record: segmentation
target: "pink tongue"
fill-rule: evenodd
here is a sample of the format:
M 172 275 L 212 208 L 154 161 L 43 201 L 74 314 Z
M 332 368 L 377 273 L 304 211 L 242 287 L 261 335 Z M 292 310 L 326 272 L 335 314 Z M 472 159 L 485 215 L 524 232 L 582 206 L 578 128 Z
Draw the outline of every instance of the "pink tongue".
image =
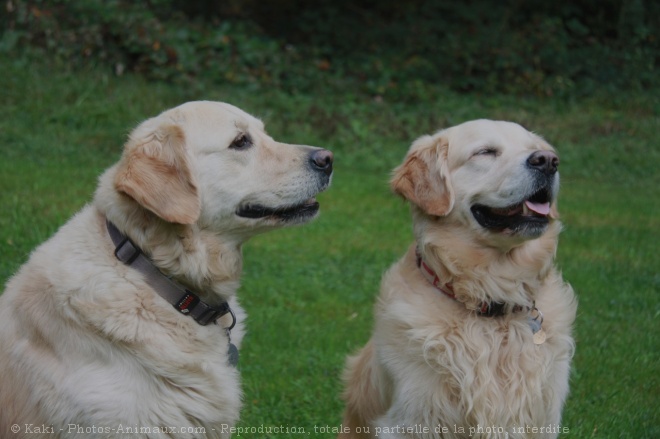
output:
M 550 212 L 550 203 L 536 203 L 529 201 L 525 201 L 526 206 L 531 210 L 539 214 L 544 215 L 548 215 Z

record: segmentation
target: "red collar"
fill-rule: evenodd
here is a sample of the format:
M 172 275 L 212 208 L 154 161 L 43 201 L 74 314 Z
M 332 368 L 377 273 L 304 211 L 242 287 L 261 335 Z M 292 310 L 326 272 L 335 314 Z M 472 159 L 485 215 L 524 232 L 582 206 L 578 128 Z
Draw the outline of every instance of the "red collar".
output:
M 439 277 L 433 269 L 424 261 L 418 248 L 416 248 L 416 261 L 417 265 L 425 279 L 446 296 L 458 301 L 452 287 L 452 282 L 442 283 Z M 479 316 L 490 317 L 502 316 L 506 314 L 506 302 L 483 301 L 475 311 Z M 514 305 L 512 309 L 512 313 L 520 312 L 524 310 L 531 311 L 530 307 L 519 305 Z

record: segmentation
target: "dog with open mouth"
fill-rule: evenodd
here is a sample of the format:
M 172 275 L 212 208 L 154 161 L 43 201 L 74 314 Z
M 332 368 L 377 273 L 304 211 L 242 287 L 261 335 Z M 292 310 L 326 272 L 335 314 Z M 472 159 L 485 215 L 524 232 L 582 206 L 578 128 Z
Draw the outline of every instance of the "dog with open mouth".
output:
M 348 360 L 344 376 L 346 406 L 341 437 L 418 438 L 553 438 L 562 432 L 561 411 L 568 393 L 570 362 L 575 348 L 571 333 L 577 306 L 573 291 L 553 265 L 561 226 L 558 220 L 559 159 L 554 149 L 540 137 L 511 122 L 476 120 L 415 140 L 403 163 L 394 172 L 391 184 L 394 191 L 411 203 L 415 243 L 383 277 L 379 299 L 375 307 L 375 326 L 371 338 L 363 349 Z
M 238 108 L 221 102 L 188 102 L 143 122 L 130 134 L 121 159 L 101 176 L 95 198 L 52 237 L 33 252 L 28 261 L 8 283 L 0 304 L 0 438 L 38 437 L 39 432 L 50 438 L 96 437 L 229 438 L 239 417 L 241 394 L 237 364 L 245 315 L 235 297 L 242 268 L 242 245 L 255 234 L 312 220 L 320 209 L 315 195 L 329 187 L 333 171 L 333 154 L 325 149 L 277 142 L 265 132 L 263 122 Z

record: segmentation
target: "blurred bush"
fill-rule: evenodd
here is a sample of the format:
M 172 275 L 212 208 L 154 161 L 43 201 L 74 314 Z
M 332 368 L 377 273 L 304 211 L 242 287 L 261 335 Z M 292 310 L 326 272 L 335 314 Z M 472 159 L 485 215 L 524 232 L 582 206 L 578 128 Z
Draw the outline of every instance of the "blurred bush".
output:
M 199 0 L 194 2 L 183 0 L 5 0 L 0 51 L 51 57 L 75 66 L 93 63 L 112 68 L 117 75 L 130 70 L 152 78 L 191 84 L 198 80 L 276 87 L 295 92 L 354 89 L 376 96 L 396 99 L 428 97 L 437 85 L 465 91 L 550 95 L 589 94 L 598 90 L 652 89 L 657 86 L 660 49 L 657 32 L 660 27 L 660 2 L 639 0 L 576 0 L 569 2 L 550 2 L 538 0 L 466 0 L 462 2 L 422 0 L 399 1 L 299 0 Z

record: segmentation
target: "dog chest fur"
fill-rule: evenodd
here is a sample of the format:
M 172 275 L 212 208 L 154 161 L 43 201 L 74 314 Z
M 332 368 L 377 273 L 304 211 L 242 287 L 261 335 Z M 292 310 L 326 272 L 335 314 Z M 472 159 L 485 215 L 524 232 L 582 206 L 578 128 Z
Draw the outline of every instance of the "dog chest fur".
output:
M 396 400 L 392 402 L 390 411 L 373 425 L 406 425 L 447 426 L 452 431 L 478 426 L 490 426 L 495 418 L 505 428 L 557 424 L 560 420 L 560 410 L 567 395 L 569 366 L 573 351 L 570 325 L 576 313 L 572 290 L 555 274 L 549 277 L 539 293 L 538 305 L 545 315 L 543 326 L 549 338 L 543 345 L 535 345 L 532 340 L 532 332 L 525 315 L 511 315 L 498 319 L 479 316 L 466 310 L 463 305 L 444 296 L 428 285 L 426 280 L 409 276 L 416 269 L 413 250 L 407 256 L 392 267 L 384 277 L 381 298 L 377 306 L 374 342 L 387 382 L 392 383 Z M 518 437 L 512 429 L 509 437 Z M 432 433 L 427 437 L 439 437 Z

